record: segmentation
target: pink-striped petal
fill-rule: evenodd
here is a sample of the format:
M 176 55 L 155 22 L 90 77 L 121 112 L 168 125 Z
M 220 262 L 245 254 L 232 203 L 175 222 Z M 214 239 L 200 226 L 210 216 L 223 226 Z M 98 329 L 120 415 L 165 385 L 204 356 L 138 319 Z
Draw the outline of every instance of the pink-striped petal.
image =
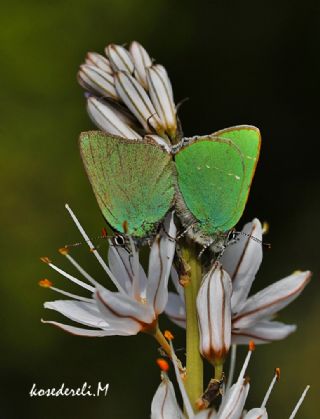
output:
M 143 87 L 147 90 L 148 88 L 146 69 L 152 66 L 152 61 L 149 55 L 145 49 L 141 44 L 134 40 L 130 45 L 129 49 L 134 63 L 135 69 L 134 74 L 136 78 Z
M 175 248 L 176 227 L 174 223 L 173 213 L 169 213 L 166 218 L 164 224 L 164 228 L 161 233 L 161 235 L 156 238 L 153 243 L 150 252 L 149 260 L 148 281 L 147 292 L 146 296 L 148 304 L 154 307 L 155 312 L 157 315 L 163 312 L 167 303 L 168 297 L 168 281 L 172 264 Z
M 232 330 L 232 344 L 248 344 L 252 339 L 256 344 L 267 343 L 271 342 L 284 339 L 296 330 L 296 325 L 288 325 L 281 322 L 274 321 L 268 320 L 260 321 L 248 328 L 240 328 L 240 329 L 233 327 Z
M 94 296 L 102 313 L 105 315 L 106 319 L 110 319 L 110 321 L 126 322 L 130 320 L 140 325 L 140 329 L 144 328 L 147 324 L 152 324 L 155 319 L 155 315 L 152 308 L 147 304 L 136 301 L 128 296 L 117 292 L 112 292 L 106 289 L 98 287 L 95 292 Z
M 183 328 L 186 328 L 186 317 L 185 306 L 184 302 L 179 295 L 175 293 L 169 292 L 168 297 L 168 301 L 165 310 L 166 315 L 170 318 L 170 320 L 179 326 Z
M 97 67 L 92 65 L 84 64 L 80 66 L 78 74 L 78 80 L 81 86 L 85 89 L 95 94 L 102 96 L 110 97 L 118 100 L 118 95 L 115 88 L 113 76 Z
M 131 57 L 128 51 L 123 47 L 118 45 L 112 44 L 110 44 L 105 48 L 105 52 L 110 61 L 110 63 L 114 71 L 124 71 L 128 72 L 132 74 L 134 70 L 134 65 L 132 61 Z
M 85 62 L 87 64 L 95 66 L 108 73 L 112 75 L 113 73 L 110 62 L 107 58 L 100 54 L 95 52 L 88 52 L 87 55 Z
M 230 275 L 233 285 L 233 291 L 231 303 L 232 305 L 232 312 L 237 313 L 241 308 L 249 294 L 254 279 L 262 261 L 262 243 L 257 242 L 252 238 L 244 235 L 240 235 L 239 240 L 235 243 L 228 246 L 225 251 L 221 259 L 222 266 Z M 252 236 L 262 242 L 262 228 L 258 219 L 254 219 L 252 222 L 245 225 L 242 231 L 244 234 Z
M 155 394 L 152 401 L 151 410 L 151 419 L 180 419 L 184 418 L 177 401 L 172 383 L 165 375 Z
M 254 295 L 249 297 L 239 313 L 233 317 L 233 326 L 236 328 L 247 328 L 251 326 L 261 319 L 268 318 L 286 306 L 299 296 L 309 281 L 311 276 L 310 270 L 305 272 L 297 272 L 271 285 Z
M 268 415 L 266 409 L 264 408 L 254 408 L 247 412 L 243 418 L 244 419 L 268 419 Z
M 58 322 L 52 321 L 46 321 L 42 320 L 42 323 L 47 324 L 51 324 L 73 335 L 88 337 L 100 337 L 116 335 L 125 336 L 129 335 L 132 333 L 127 333 L 125 332 L 112 329 L 106 330 L 93 330 L 75 327 L 73 326 L 63 324 Z

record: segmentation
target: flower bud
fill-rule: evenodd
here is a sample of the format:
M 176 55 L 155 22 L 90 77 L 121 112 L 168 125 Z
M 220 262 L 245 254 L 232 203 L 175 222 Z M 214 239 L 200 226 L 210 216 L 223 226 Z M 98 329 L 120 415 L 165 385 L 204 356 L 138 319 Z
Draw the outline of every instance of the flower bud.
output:
M 229 350 L 231 341 L 231 303 L 232 285 L 230 277 L 227 272 L 223 270 L 220 263 L 216 262 L 208 273 L 204 276 L 197 298 L 197 308 L 200 332 L 200 352 L 211 363 L 216 366 L 222 362 Z

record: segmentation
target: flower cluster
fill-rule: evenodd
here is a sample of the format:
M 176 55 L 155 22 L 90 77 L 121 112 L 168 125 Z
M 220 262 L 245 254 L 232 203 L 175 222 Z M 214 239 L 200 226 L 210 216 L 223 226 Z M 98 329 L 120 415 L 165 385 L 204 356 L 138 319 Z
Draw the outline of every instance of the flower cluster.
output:
M 296 325 L 287 325 L 274 319 L 275 314 L 298 297 L 311 278 L 311 273 L 298 271 L 272 284 L 253 295 L 248 295 L 262 261 L 262 241 L 263 229 L 259 220 L 255 219 L 244 226 L 235 243 L 228 245 L 219 260 L 214 260 L 201 278 L 201 263 L 198 259 L 195 264 L 200 267 L 197 292 L 191 302 L 193 310 L 188 312 L 186 296 L 191 279 L 186 280 L 185 273 L 179 270 L 182 254 L 173 212 L 168 213 L 158 233 L 150 245 L 148 269 L 147 274 L 139 262 L 139 252 L 134 241 L 129 235 L 124 246 L 109 239 L 108 264 L 100 255 L 70 207 L 65 206 L 83 238 L 113 284 L 116 290 L 111 291 L 90 275 L 71 255 L 67 246 L 59 250 L 81 275 L 81 279 L 63 270 L 46 257 L 41 259 L 65 278 L 86 290 L 90 294 L 85 297 L 56 288 L 48 279 L 41 280 L 40 284 L 69 298 L 44 303 L 45 308 L 54 310 L 85 327 L 78 327 L 51 321 L 42 321 L 54 325 L 74 335 L 97 337 L 116 335 L 128 336 L 142 332 L 150 334 L 155 338 L 172 362 L 184 405 L 184 414 L 177 401 L 173 385 L 167 373 L 169 367 L 166 360 L 160 361 L 162 381 L 152 401 L 151 414 L 152 419 L 193 418 L 239 419 L 268 418 L 266 405 L 274 384 L 279 377 L 279 369 L 275 374 L 261 406 L 245 412 L 244 407 L 250 386 L 245 374 L 255 343 L 267 343 L 285 338 L 296 329 Z M 104 55 L 89 52 L 79 71 L 77 78 L 86 91 L 87 110 L 94 124 L 108 134 L 132 140 L 150 137 L 169 152 L 182 136 L 174 102 L 172 87 L 165 68 L 154 61 L 139 43 L 133 41 L 127 49 L 118 45 L 107 45 Z M 218 409 L 214 409 L 205 392 L 192 399 L 182 377 L 192 380 L 188 373 L 188 347 L 187 352 L 187 368 L 183 367 L 174 350 L 170 333 L 163 335 L 158 324 L 158 318 L 164 312 L 178 326 L 188 329 L 188 324 L 196 325 L 195 339 L 197 351 L 214 366 L 215 375 L 209 384 L 217 387 L 222 400 Z M 237 380 L 232 385 L 236 344 L 249 344 L 249 351 Z M 223 365 L 232 344 L 231 369 L 226 387 L 223 381 Z M 308 386 L 290 417 L 294 417 L 307 392 Z M 176 292 L 168 291 L 169 276 Z M 173 263 L 175 255 L 180 260 L 175 268 Z M 189 318 L 191 312 L 195 318 Z
M 105 48 L 105 56 L 92 52 L 88 53 L 84 64 L 81 65 L 78 75 L 79 82 L 87 92 L 87 110 L 94 124 L 107 133 L 129 139 L 139 139 L 152 134 L 152 138 L 160 144 L 165 146 L 171 142 L 174 142 L 177 135 L 178 125 L 172 87 L 165 68 L 159 64 L 155 64 L 145 49 L 136 41 L 130 43 L 129 50 L 121 46 L 112 44 Z
M 162 370 L 161 375 L 162 380 L 154 396 L 151 407 L 151 419 L 171 419 L 175 418 L 180 419 L 191 419 L 195 418 L 202 419 L 268 419 L 268 414 L 266 408 L 267 403 L 275 383 L 280 379 L 280 369 L 276 367 L 275 373 L 265 395 L 260 407 L 253 408 L 246 412 L 244 408 L 250 387 L 250 380 L 245 375 L 254 347 L 253 342 L 250 342 L 248 352 L 236 382 L 222 394 L 222 401 L 218 410 L 213 408 L 205 409 L 195 414 L 184 388 L 183 381 L 177 367 L 174 362 L 176 377 L 181 393 L 185 408 L 185 415 L 181 410 L 176 398 L 173 385 L 167 374 L 168 368 L 167 364 L 158 363 Z M 293 419 L 302 403 L 310 387 L 308 385 L 303 392 L 298 402 L 292 412 L 289 419 Z

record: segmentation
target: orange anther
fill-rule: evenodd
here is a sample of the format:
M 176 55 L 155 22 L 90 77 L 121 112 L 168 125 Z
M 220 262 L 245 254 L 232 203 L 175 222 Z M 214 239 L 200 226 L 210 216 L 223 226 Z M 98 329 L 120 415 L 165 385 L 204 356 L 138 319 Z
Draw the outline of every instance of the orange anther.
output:
M 163 358 L 159 358 L 156 360 L 157 364 L 162 371 L 167 372 L 169 370 L 169 366 L 168 362 L 164 359 Z
M 47 279 L 43 279 L 39 281 L 38 284 L 40 286 L 46 288 L 48 288 L 52 287 L 53 283 L 49 280 Z
M 39 259 L 43 262 L 48 264 L 52 262 L 51 261 L 48 257 L 44 256 L 46 257 L 42 257 Z
M 250 340 L 249 343 L 249 349 L 250 351 L 254 351 L 255 349 L 255 344 L 253 340 Z
M 69 249 L 66 245 L 65 247 L 62 247 L 58 249 L 59 253 L 63 255 L 64 256 L 65 256 L 69 253 Z
M 164 333 L 165 338 L 170 341 L 174 339 L 174 337 L 172 333 L 168 330 L 167 329 Z
M 280 379 L 280 368 L 275 368 L 275 373 L 277 381 L 281 380 Z

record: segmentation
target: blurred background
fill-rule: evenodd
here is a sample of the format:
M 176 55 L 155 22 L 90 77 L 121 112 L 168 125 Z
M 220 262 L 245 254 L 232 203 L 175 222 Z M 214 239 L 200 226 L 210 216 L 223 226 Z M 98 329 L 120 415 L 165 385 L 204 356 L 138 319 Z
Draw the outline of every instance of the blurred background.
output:
M 65 244 L 82 240 L 64 208 L 66 201 L 70 204 L 91 236 L 98 236 L 104 224 L 81 163 L 77 143 L 78 134 L 93 127 L 86 114 L 83 93 L 76 81 L 76 73 L 88 50 L 102 53 L 107 42 L 124 43 L 134 39 L 140 41 L 157 61 L 165 65 L 173 83 L 176 103 L 188 96 L 179 113 L 186 135 L 203 134 L 236 124 L 252 124 L 261 128 L 263 141 L 262 152 L 247 207 L 239 226 L 256 216 L 272 226 L 267 239 L 273 247 L 267 252 L 253 290 L 257 290 L 299 269 L 312 269 L 313 279 L 301 297 L 280 314 L 279 320 L 298 325 L 298 331 L 283 342 L 258 347 L 248 370 L 252 384 L 247 407 L 259 406 L 273 374 L 274 367 L 281 367 L 282 377 L 275 389 L 268 405 L 270 417 L 287 418 L 306 384 L 312 386 L 298 418 L 319 418 L 319 338 L 320 297 L 319 216 L 320 212 L 318 135 L 320 54 L 320 4 L 313 0 L 272 2 L 240 1 L 192 2 L 160 0 L 25 1 L 13 0 L 2 5 L 0 20 L 1 88 L 0 100 L 1 174 L 1 322 L 1 418 L 65 419 L 82 418 L 148 418 L 153 393 L 159 383 L 159 372 L 155 362 L 157 347 L 149 336 L 99 338 L 91 339 L 72 336 L 40 322 L 40 318 L 61 320 L 57 313 L 43 310 L 43 302 L 61 297 L 36 285 L 41 278 L 50 278 L 59 288 L 75 289 L 38 260 L 40 256 L 49 256 L 61 266 L 69 267 L 56 250 Z M 29 398 L 29 392 L 34 382 L 40 388 L 59 387 L 63 382 L 70 387 L 80 386 L 86 381 L 94 386 L 99 381 L 110 384 L 108 396 L 96 398 Z M 104 282 L 104 274 L 83 245 L 73 253 L 92 274 Z M 184 348 L 183 332 L 176 332 L 176 346 Z M 165 319 L 161 319 L 163 327 L 175 328 Z M 101 252 L 105 254 L 107 246 L 102 243 Z M 244 350 L 239 353 L 239 361 L 243 360 Z

